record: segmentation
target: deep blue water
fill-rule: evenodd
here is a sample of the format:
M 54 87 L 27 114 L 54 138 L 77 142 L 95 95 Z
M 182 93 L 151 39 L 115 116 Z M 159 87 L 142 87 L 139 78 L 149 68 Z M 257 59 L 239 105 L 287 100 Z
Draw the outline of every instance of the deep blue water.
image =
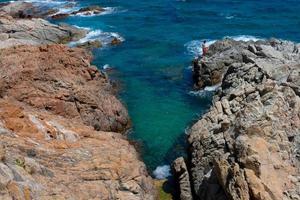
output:
M 114 67 L 116 71 L 110 72 L 110 77 L 121 82 L 121 99 L 127 107 L 133 123 L 133 128 L 130 137 L 141 142 L 143 158 L 151 171 L 160 165 L 169 164 L 174 157 L 182 153 L 182 147 L 185 129 L 204 112 L 210 107 L 210 96 L 191 96 L 188 92 L 192 90 L 190 63 L 196 52 L 191 52 L 199 40 L 206 39 L 212 40 L 230 36 L 250 35 L 262 38 L 276 37 L 300 42 L 300 0 L 292 0 L 191 0 L 182 1 L 174 0 L 83 0 L 78 2 L 79 6 L 94 5 L 116 8 L 116 11 L 106 15 L 87 17 L 74 16 L 62 21 L 83 27 L 88 27 L 94 30 L 117 33 L 126 40 L 119 46 L 102 48 L 94 51 L 94 63 L 100 68 L 106 64 Z

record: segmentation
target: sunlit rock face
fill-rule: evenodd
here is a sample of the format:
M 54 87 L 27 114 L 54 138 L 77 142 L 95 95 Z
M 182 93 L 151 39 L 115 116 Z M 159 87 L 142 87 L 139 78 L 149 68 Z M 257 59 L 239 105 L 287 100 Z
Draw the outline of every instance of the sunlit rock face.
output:
M 225 40 L 219 41 L 212 45 L 208 55 L 202 59 L 195 62 L 199 80 L 196 84 L 201 88 L 215 84 L 222 84 L 214 97 L 213 107 L 191 128 L 188 138 L 190 158 L 188 162 L 192 188 L 196 198 L 207 199 L 294 199 L 299 197 L 299 174 L 300 110 L 299 86 L 300 58 L 299 44 L 274 39 L 269 41 L 245 42 L 239 42 L 231 40 Z M 215 81 L 214 74 L 220 74 L 219 78 Z
M 126 199 L 154 199 L 155 193 L 152 186 L 152 179 L 148 175 L 144 164 L 139 160 L 138 155 L 133 146 L 120 134 L 128 128 L 129 122 L 127 111 L 114 95 L 113 89 L 106 76 L 90 65 L 90 55 L 81 49 L 71 49 L 61 45 L 50 45 L 46 46 L 21 46 L 0 50 L 0 72 L 1 76 L 0 87 L 0 159 L 0 172 L 1 198 L 6 199 Z

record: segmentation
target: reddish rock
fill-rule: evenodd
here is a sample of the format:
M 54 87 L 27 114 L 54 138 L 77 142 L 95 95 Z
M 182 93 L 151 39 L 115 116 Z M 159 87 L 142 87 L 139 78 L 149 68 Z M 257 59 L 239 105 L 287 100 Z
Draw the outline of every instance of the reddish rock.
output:
M 71 119 L 81 119 L 85 124 L 93 126 L 97 130 L 123 132 L 129 127 L 130 123 L 126 109 L 114 95 L 112 87 L 104 74 L 97 70 L 96 67 L 90 65 L 91 56 L 81 49 L 71 49 L 61 45 L 55 45 L 51 46 L 44 46 L 40 47 L 24 46 L 17 48 L 5 49 L 0 52 L 0 59 L 3 64 L 0 68 L 0 73 L 2 77 L 0 88 L 0 93 L 2 97 L 6 96 L 13 97 L 19 101 L 40 109 L 44 109 L 61 116 Z
M 56 199 L 90 199 L 155 200 L 155 191 L 152 180 L 148 174 L 145 165 L 140 161 L 136 151 L 123 135 L 109 131 L 117 131 L 121 132 L 128 127 L 129 121 L 126 109 L 122 105 L 114 96 L 113 89 L 105 75 L 89 64 L 91 56 L 81 49 L 71 49 L 62 45 L 38 46 L 20 46 L 1 50 L 0 55 L 0 169 L 0 193 L 1 199 L 37 199 L 41 200 Z
M 25 103 L 17 101 L 13 98 L 0 99 L 0 142 L 1 146 L 5 144 L 5 159 L 0 161 L 0 184 L 1 188 L 0 193 L 1 199 L 39 199 L 43 200 L 52 199 L 122 199 L 153 200 L 155 195 L 152 179 L 147 173 L 145 165 L 138 160 L 138 156 L 133 146 L 121 135 L 117 133 L 96 131 L 82 123 L 81 119 L 68 119 L 51 113 L 45 110 L 32 107 Z

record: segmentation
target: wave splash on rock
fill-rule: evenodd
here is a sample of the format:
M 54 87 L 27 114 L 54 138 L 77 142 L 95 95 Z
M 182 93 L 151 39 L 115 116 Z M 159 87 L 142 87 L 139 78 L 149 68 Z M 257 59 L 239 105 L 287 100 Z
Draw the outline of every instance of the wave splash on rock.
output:
M 101 30 L 92 30 L 88 28 L 83 28 L 89 31 L 84 38 L 81 39 L 77 41 L 73 42 L 70 43 L 70 46 L 76 46 L 76 45 L 85 43 L 89 41 L 96 41 L 96 40 L 100 41 L 103 46 L 105 46 L 111 44 L 113 40 L 117 39 L 118 40 L 121 42 L 124 42 L 125 40 L 124 38 L 117 33 L 111 32 L 105 32 Z
M 171 176 L 171 170 L 169 165 L 165 165 L 161 166 L 158 166 L 153 172 L 153 174 L 155 178 L 160 180 L 165 179 Z

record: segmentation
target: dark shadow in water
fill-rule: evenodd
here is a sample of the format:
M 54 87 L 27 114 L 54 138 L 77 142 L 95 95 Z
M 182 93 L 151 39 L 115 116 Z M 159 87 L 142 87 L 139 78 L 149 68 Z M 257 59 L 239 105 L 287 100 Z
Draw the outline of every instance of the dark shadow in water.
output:
M 175 177 L 169 177 L 163 184 L 163 188 L 162 186 L 163 191 L 167 193 L 172 195 L 172 199 L 175 200 L 180 200 L 180 192 L 179 194 L 180 189 L 174 178 Z

